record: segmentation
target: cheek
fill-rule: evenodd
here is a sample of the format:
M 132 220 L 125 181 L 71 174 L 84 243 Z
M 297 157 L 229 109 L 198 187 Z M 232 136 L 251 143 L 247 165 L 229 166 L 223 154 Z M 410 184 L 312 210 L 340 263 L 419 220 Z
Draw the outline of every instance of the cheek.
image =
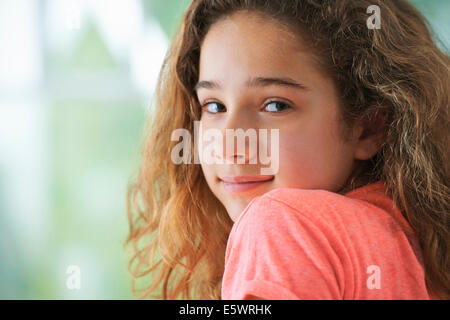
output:
M 300 175 L 305 179 L 306 173 L 314 173 L 320 165 L 320 147 L 317 140 L 313 143 L 308 136 L 301 133 L 297 133 L 295 134 L 290 134 L 285 137 L 280 137 L 280 176 L 284 179 L 291 179 Z
M 210 165 L 201 163 L 201 170 L 202 168 L 203 175 L 208 186 L 213 195 L 222 202 L 223 198 L 220 188 L 220 184 L 219 183 L 216 179 L 217 178 L 216 174 L 216 170 L 214 166 L 215 165 Z
M 306 188 L 316 188 L 327 185 L 339 179 L 342 169 L 346 169 L 348 156 L 345 155 L 347 151 L 334 133 L 334 129 L 329 126 L 323 126 L 317 130 L 310 130 L 305 127 L 301 130 L 280 133 L 280 168 L 278 178 L 280 183 L 288 186 Z
M 202 163 L 201 164 L 201 168 L 204 175 L 205 179 L 210 187 L 212 191 L 214 191 L 215 181 L 216 176 L 215 173 L 214 166 L 210 164 Z

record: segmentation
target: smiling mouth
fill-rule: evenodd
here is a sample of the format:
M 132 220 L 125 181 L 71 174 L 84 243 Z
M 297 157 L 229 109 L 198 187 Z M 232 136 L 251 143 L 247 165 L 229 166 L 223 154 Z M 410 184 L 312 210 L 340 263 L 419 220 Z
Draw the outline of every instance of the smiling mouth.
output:
M 250 190 L 270 182 L 274 180 L 274 176 L 228 176 L 226 177 L 219 178 L 220 182 L 223 183 L 224 188 L 228 191 L 233 193 L 238 192 L 242 192 Z

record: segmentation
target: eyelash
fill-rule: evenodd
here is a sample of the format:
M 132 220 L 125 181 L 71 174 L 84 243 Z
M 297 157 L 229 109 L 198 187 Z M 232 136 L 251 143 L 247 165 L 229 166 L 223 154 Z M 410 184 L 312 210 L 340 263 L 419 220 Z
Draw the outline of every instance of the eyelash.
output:
M 274 103 L 277 103 L 285 105 L 287 108 L 283 111 L 277 112 L 275 112 L 265 111 L 273 114 L 279 114 L 285 112 L 285 110 L 293 109 L 292 108 L 292 107 L 289 103 L 279 100 L 270 100 L 265 104 L 263 109 L 264 109 L 268 106 Z M 215 104 L 224 106 L 224 105 L 214 101 L 213 101 L 205 103 L 202 107 L 202 111 L 205 107 L 207 109 L 207 107 L 211 104 Z M 221 112 L 209 112 L 208 109 L 206 112 L 213 114 L 219 113 Z

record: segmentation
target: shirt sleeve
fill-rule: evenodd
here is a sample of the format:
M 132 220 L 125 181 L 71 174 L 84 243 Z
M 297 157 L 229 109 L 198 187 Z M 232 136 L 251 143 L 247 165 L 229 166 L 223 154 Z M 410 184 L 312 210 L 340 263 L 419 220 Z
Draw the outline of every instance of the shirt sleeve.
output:
M 310 215 L 306 215 L 301 211 L 313 207 L 294 208 L 276 198 L 276 193 L 270 192 L 253 200 L 234 224 L 227 244 L 224 275 L 222 282 L 222 299 L 227 300 L 231 299 L 238 300 L 248 299 L 253 296 L 271 300 L 289 300 L 342 299 L 342 289 L 343 269 L 335 249 L 339 245 L 338 240 L 333 238 L 333 232 L 328 232 L 316 219 L 312 220 Z

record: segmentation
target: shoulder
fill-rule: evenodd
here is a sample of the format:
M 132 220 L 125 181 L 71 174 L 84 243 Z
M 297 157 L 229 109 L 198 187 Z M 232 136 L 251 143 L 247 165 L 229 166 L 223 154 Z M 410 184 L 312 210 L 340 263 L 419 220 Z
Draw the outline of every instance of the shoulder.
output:
M 278 188 L 253 199 L 239 217 L 231 231 L 226 251 L 225 292 L 236 292 L 243 287 L 243 280 L 259 279 L 280 285 L 300 298 L 315 299 L 369 297 L 380 297 L 378 290 L 370 290 L 366 285 L 367 266 L 377 265 L 383 270 L 393 270 L 407 280 L 413 271 L 420 278 L 422 270 L 412 250 L 408 239 L 388 211 L 390 205 L 386 204 L 381 206 L 366 200 L 368 197 L 353 198 L 324 190 L 317 190 L 286 188 Z M 386 286 L 382 297 L 394 297 L 396 288 Z M 411 266 L 407 271 L 401 265 Z M 391 286 L 395 286 L 395 281 L 390 281 Z M 274 296 L 268 293 L 264 297 Z
M 356 227 L 359 223 L 352 222 L 351 216 L 358 210 L 351 209 L 362 205 L 357 201 L 326 190 L 316 190 L 289 188 L 277 188 L 253 199 L 239 217 L 234 225 L 230 234 L 230 246 L 239 243 L 256 243 L 261 250 L 270 250 L 282 243 L 283 249 L 297 251 L 301 247 L 309 251 L 313 249 L 323 251 L 325 247 L 329 248 L 342 246 L 342 239 L 348 227 L 352 225 Z
M 299 223 L 313 224 L 317 226 L 331 227 L 333 223 L 337 223 L 354 218 L 356 212 L 360 209 L 368 209 L 364 202 L 346 197 L 342 195 L 325 190 L 319 189 L 277 188 L 266 193 L 252 200 L 236 221 L 238 225 L 244 224 L 254 229 L 258 229 L 267 227 L 274 228 L 278 226 L 285 228 L 287 227 L 286 222 L 293 226 Z
M 233 226 L 230 236 L 230 245 L 240 241 L 265 243 L 267 248 L 283 243 L 284 250 L 297 250 L 300 243 L 311 249 L 322 251 L 326 248 L 336 250 L 341 254 L 346 254 L 349 246 L 358 246 L 357 251 L 365 251 L 371 239 L 378 238 L 381 234 L 383 238 L 396 238 L 399 231 L 395 226 L 395 222 L 384 210 L 364 201 L 348 197 L 322 189 L 316 189 L 276 188 L 252 200 Z
M 319 190 L 308 190 L 285 188 L 273 190 L 252 200 L 233 226 L 229 239 L 226 252 L 224 282 L 224 292 L 227 297 L 244 297 L 243 291 L 265 298 L 277 296 L 288 297 L 297 297 L 303 299 L 339 299 L 342 295 L 344 271 L 349 264 L 345 258 L 345 243 L 341 240 L 340 232 L 329 227 L 329 221 L 317 217 L 322 215 L 317 210 L 325 212 L 330 210 L 321 208 L 326 203 L 336 197 L 330 192 Z M 247 280 L 257 281 L 258 288 L 251 287 Z M 344 262 L 339 256 L 344 253 Z

